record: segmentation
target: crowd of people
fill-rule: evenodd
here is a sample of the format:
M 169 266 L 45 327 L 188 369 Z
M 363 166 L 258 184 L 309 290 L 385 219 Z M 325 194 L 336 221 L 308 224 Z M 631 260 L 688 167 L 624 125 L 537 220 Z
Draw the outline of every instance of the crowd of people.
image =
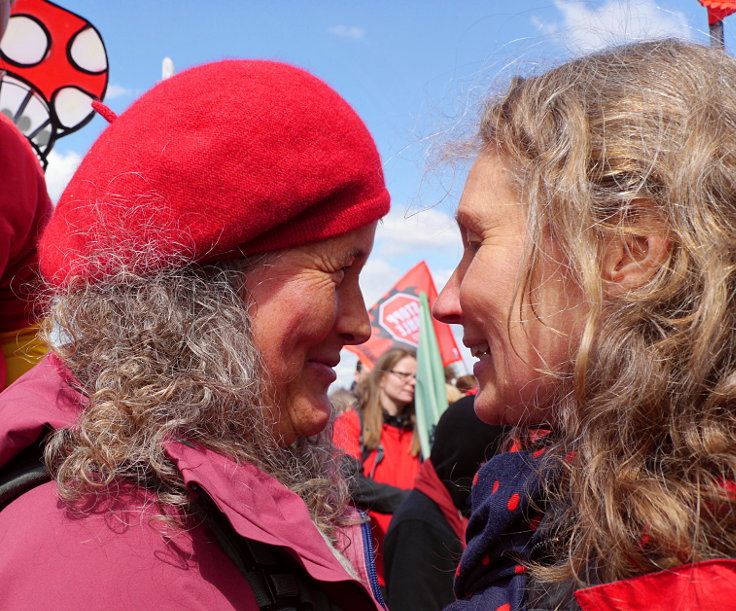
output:
M 613 47 L 513 81 L 505 92 L 489 99 L 478 121 L 475 155 L 457 211 L 463 256 L 432 308 L 435 319 L 463 326 L 464 342 L 476 360 L 472 376 L 448 372 L 450 406 L 434 430 L 430 456 L 422 456 L 415 412 L 417 361 L 413 347 L 398 345 L 357 369 L 355 387 L 328 398 L 343 347 L 366 342 L 371 330 L 358 280 L 389 202 L 377 147 L 361 119 L 334 89 L 302 69 L 269 60 L 227 60 L 192 68 L 156 85 L 110 123 L 85 157 L 52 213 L 38 163 L 11 123 L 0 115 L 0 154 L 5 180 L 0 331 L 11 333 L 0 414 L 0 608 L 108 608 L 485 610 L 584 609 L 731 608 L 736 585 L 736 61 L 723 52 L 672 39 Z

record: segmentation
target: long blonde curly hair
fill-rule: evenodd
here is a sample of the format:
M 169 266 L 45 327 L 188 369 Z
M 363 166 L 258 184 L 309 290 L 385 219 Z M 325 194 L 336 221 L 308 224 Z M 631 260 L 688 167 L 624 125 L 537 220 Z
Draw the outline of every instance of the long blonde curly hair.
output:
M 347 488 L 335 465 L 329 431 L 282 448 L 275 434 L 273 410 L 263 406 L 262 399 L 268 380 L 250 334 L 251 324 L 243 274 L 254 265 L 266 263 L 263 256 L 247 260 L 226 261 L 210 265 L 182 264 L 151 273 L 137 273 L 123 269 L 101 281 L 78 283 L 56 292 L 45 330 L 88 404 L 75 426 L 57 431 L 46 446 L 46 461 L 58 483 L 62 498 L 72 503 L 107 494 L 120 482 L 131 482 L 155 492 L 165 521 L 182 524 L 193 500 L 176 468 L 164 453 L 163 444 L 167 439 L 180 438 L 199 443 L 237 461 L 248 461 L 265 470 L 304 499 L 317 526 L 329 537 L 334 537 L 347 503 Z
M 736 292 L 736 61 L 722 52 L 671 39 L 621 46 L 577 59 L 535 77 L 514 79 L 505 96 L 490 101 L 482 117 L 480 136 L 482 150 L 502 154 L 528 212 L 527 260 L 518 283 L 524 298 L 533 304 L 535 266 L 551 242 L 562 250 L 589 306 L 581 342 L 569 371 L 559 377 L 559 394 L 551 422 L 556 440 L 546 460 L 554 461 L 558 476 L 550 483 L 546 526 L 553 562 L 533 568 L 533 576 L 543 583 L 572 579 L 579 584 L 611 581 L 687 563 L 733 556 L 736 549 Z M 644 286 L 614 298 L 603 289 L 601 251 L 606 238 L 650 231 L 652 224 L 671 241 L 669 258 Z

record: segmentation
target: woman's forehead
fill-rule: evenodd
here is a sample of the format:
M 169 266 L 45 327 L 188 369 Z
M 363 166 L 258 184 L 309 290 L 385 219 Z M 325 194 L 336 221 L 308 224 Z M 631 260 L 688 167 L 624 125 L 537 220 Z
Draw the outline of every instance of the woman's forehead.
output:
M 477 158 L 469 173 L 456 215 L 456 219 L 459 226 L 470 230 L 481 230 L 486 228 L 488 224 L 507 220 L 511 217 L 517 217 L 523 210 L 518 194 L 514 188 L 503 158 L 494 153 L 485 153 Z

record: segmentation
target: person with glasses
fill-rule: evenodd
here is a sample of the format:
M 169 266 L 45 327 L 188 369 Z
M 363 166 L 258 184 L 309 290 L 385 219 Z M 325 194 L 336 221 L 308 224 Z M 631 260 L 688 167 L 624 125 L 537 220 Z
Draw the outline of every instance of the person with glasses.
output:
M 360 463 L 351 490 L 354 502 L 359 506 L 369 511 L 377 557 L 376 563 L 380 585 L 384 586 L 382 549 L 384 537 L 394 512 L 413 487 L 421 462 L 419 437 L 417 432 L 414 404 L 417 364 L 414 350 L 396 346 L 381 355 L 368 375 L 358 407 L 343 414 L 334 422 L 334 444 Z

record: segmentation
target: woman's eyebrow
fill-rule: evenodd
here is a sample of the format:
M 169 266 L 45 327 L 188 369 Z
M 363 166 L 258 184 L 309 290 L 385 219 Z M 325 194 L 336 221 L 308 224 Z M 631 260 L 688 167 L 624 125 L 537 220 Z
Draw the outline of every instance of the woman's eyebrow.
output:
M 355 260 L 365 258 L 368 254 L 362 249 L 356 247 L 344 252 L 342 256 L 342 261 L 346 264 L 351 263 Z
M 475 217 L 464 212 L 459 210 L 455 215 L 455 220 L 458 226 L 461 230 L 464 229 L 476 230 L 479 229 L 479 225 Z

